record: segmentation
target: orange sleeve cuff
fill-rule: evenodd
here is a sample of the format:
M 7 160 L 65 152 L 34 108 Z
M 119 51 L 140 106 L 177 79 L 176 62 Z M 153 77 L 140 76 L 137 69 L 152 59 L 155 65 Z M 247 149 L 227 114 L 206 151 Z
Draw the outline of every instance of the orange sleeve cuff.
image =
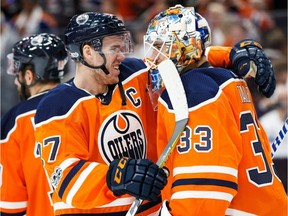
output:
M 207 48 L 206 47 L 205 54 L 209 63 L 214 67 L 230 68 L 232 65 L 229 57 L 232 47 L 215 46 L 211 46 Z

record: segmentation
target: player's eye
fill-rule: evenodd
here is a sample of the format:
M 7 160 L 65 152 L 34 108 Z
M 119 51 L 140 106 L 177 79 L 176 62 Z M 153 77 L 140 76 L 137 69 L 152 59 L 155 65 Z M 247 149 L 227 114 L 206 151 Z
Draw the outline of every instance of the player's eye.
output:
M 110 48 L 110 52 L 115 53 L 113 54 L 117 54 L 124 51 L 119 47 L 118 46 L 116 47 L 112 47 Z

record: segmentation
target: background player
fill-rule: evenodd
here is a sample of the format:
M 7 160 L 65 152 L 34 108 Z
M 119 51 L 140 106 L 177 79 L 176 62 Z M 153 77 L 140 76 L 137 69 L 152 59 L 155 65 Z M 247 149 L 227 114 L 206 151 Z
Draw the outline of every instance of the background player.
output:
M 8 73 L 15 76 L 15 83 L 19 92 L 20 97 L 24 100 L 16 105 L 1 118 L 1 198 L 0 206 L 2 214 L 12 214 L 32 216 L 37 215 L 54 215 L 51 199 L 52 189 L 48 183 L 48 179 L 43 167 L 40 157 L 38 146 L 35 146 L 34 127 L 34 117 L 37 105 L 44 95 L 51 89 L 58 85 L 64 74 L 64 67 L 67 61 L 67 53 L 63 42 L 56 35 L 43 33 L 44 34 L 35 34 L 29 37 L 25 37 L 14 45 L 12 53 L 8 55 L 9 64 Z

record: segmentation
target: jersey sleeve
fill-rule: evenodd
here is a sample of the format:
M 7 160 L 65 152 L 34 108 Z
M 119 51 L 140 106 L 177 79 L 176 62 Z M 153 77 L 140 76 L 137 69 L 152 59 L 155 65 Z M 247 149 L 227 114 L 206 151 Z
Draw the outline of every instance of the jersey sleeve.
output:
M 213 46 L 206 48 L 205 53 L 205 54 L 209 63 L 214 67 L 230 68 L 232 66 L 229 58 L 230 52 L 232 48 L 230 47 L 214 46 Z
M 13 214 L 19 213 L 17 215 L 24 212 L 27 215 L 53 215 L 53 209 L 50 195 L 52 191 L 48 182 L 48 180 L 41 161 L 35 150 L 34 128 L 32 123 L 34 118 L 35 110 L 24 112 L 18 115 L 12 127 L 10 127 L 8 122 L 1 124 L 2 129 L 6 128 L 1 132 L 5 131 L 6 136 L 1 138 L 1 198 L 0 207 L 2 213 Z M 11 114 L 10 116 L 10 121 L 14 120 Z
M 95 157 L 92 154 L 94 146 L 92 144 L 95 140 L 96 128 L 91 126 L 91 124 L 95 124 L 87 115 L 83 115 L 83 113 L 87 113 L 87 106 L 83 106 L 79 105 L 68 114 L 59 117 L 49 121 L 49 123 L 44 123 L 36 126 L 36 141 L 41 144 L 42 152 L 42 157 L 45 162 L 45 167 L 48 172 L 54 190 L 53 199 L 58 201 L 62 200 L 66 203 L 77 208 L 85 209 L 106 204 L 115 198 L 106 185 L 106 181 L 105 178 L 108 167 L 103 161 L 97 162 L 92 162 L 92 160 L 97 161 Z M 38 110 L 41 112 L 41 105 Z M 42 106 L 46 106 L 44 102 Z
M 19 144 L 15 138 L 17 132 L 14 129 L 5 140 L 1 140 L 1 163 L 0 167 L 1 181 L 1 197 L 0 208 L 2 213 L 14 213 L 26 212 L 28 200 L 28 194 L 27 189 L 25 185 L 25 180 L 23 171 L 21 163 L 21 156 L 20 158 L 21 153 Z M 15 184 L 11 184 L 12 181 Z

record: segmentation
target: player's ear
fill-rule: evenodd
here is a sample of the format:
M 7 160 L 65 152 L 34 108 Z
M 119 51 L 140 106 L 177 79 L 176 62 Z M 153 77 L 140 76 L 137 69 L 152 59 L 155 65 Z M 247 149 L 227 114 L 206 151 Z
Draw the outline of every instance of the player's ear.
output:
M 35 73 L 29 69 L 28 68 L 25 72 L 24 78 L 26 82 L 27 85 L 30 85 L 35 81 L 36 77 Z
M 92 57 L 93 51 L 92 49 L 93 49 L 90 45 L 86 44 L 82 47 L 82 50 L 84 59 L 92 59 L 93 55 Z
M 102 56 L 98 53 L 99 52 L 95 50 L 92 45 L 88 44 L 84 44 L 86 45 L 83 45 L 82 52 L 83 57 L 86 62 L 91 65 L 95 65 L 95 63 L 98 65 L 104 64 L 103 56 Z

